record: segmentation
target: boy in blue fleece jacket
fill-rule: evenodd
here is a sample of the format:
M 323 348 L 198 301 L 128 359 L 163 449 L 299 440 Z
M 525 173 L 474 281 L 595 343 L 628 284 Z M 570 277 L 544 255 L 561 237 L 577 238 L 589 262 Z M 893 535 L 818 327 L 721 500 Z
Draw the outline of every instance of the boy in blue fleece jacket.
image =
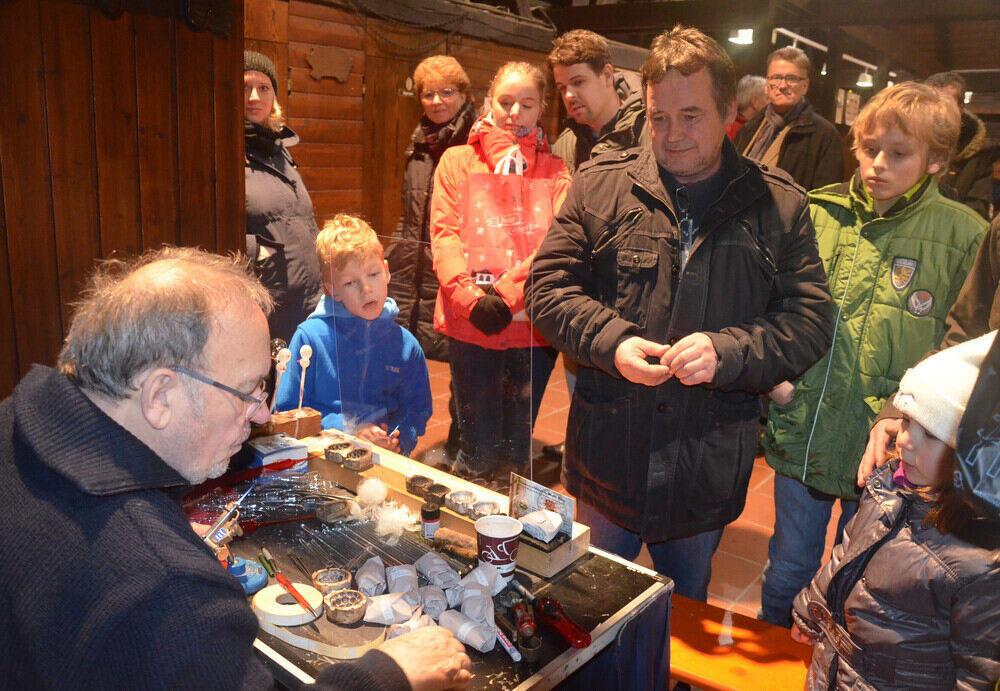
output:
M 339 213 L 316 237 L 317 252 L 323 269 L 324 296 L 312 314 L 298 326 L 289 347 L 293 355 L 277 391 L 277 410 L 297 408 L 302 369 L 298 359 L 302 345 L 309 345 L 313 352 L 306 373 L 302 404 L 321 412 L 323 427 L 340 429 L 392 451 L 409 455 L 432 413 L 432 401 L 425 356 L 414 335 L 394 321 L 398 311 L 395 301 L 386 295 L 390 276 L 380 242 L 371 227 L 359 218 Z

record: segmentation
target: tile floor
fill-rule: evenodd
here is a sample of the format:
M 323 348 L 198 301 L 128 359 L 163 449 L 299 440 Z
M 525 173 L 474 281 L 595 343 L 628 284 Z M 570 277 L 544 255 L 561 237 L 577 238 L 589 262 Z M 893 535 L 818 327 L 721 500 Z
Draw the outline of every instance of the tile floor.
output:
M 761 574 L 767 558 L 767 545 L 773 526 L 773 472 L 760 456 L 755 462 L 745 509 L 739 518 L 726 528 L 720 546 L 713 559 L 713 575 L 709 588 L 709 603 L 749 616 L 755 616 L 760 602 Z M 448 432 L 449 420 L 448 405 L 450 374 L 447 363 L 428 361 L 434 408 L 434 413 L 412 456 L 417 460 L 431 458 L 440 453 Z M 569 397 L 561 361 L 556 365 L 546 391 L 535 427 L 533 444 L 537 455 L 542 445 L 563 441 L 569 406 Z M 836 508 L 827 532 L 827 549 L 825 558 L 829 556 L 838 513 Z M 653 567 L 645 546 L 636 561 L 641 565 Z M 553 480 L 549 485 L 560 491 L 565 489 Z

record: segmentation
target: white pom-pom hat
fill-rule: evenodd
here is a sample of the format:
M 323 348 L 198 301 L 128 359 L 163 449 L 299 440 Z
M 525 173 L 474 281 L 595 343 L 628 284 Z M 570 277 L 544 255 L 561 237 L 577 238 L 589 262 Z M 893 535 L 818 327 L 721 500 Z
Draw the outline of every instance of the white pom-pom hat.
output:
M 894 404 L 900 411 L 923 426 L 929 433 L 948 444 L 951 448 L 956 448 L 958 427 L 979 374 L 979 369 L 998 332 L 994 331 L 985 335 L 941 351 L 925 359 L 906 371 L 901 381 Z

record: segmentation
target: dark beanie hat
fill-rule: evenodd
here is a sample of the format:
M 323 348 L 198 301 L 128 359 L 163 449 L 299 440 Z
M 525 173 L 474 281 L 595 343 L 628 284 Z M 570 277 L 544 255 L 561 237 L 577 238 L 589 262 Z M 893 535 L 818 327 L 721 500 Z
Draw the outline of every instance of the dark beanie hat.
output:
M 258 71 L 268 76 L 272 84 L 274 91 L 277 92 L 277 75 L 276 68 L 273 61 L 263 54 L 253 51 L 246 50 L 244 53 L 244 72 L 249 71 Z

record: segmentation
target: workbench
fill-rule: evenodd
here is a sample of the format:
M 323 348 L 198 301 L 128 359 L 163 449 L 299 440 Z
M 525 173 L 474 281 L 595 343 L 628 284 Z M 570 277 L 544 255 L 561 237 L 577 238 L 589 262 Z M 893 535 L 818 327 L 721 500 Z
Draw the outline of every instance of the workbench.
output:
M 564 688 L 599 689 L 665 689 L 669 665 L 669 609 L 673 583 L 654 572 L 592 547 L 586 555 L 552 579 L 541 579 L 519 571 L 519 578 L 528 580 L 532 593 L 555 598 L 561 602 L 568 615 L 592 634 L 591 646 L 581 649 L 572 648 L 550 631 L 542 629 L 542 647 L 539 664 L 533 666 L 523 662 L 515 664 L 499 644 L 487 655 L 468 648 L 474 676 L 470 689 L 548 689 L 566 681 Z M 335 661 L 290 645 L 261 630 L 255 643 L 255 648 L 278 682 L 291 690 L 313 682 L 322 667 Z M 303 580 L 294 568 L 285 568 L 292 580 Z M 253 550 L 252 543 L 243 543 L 247 553 Z M 266 528 L 254 534 L 266 539 Z
M 541 628 L 542 645 L 536 663 L 515 663 L 499 643 L 486 655 L 466 646 L 472 663 L 473 689 L 547 689 L 562 684 L 563 688 L 602 689 L 665 689 L 669 673 L 669 629 L 672 582 L 657 573 L 589 545 L 589 529 L 574 522 L 571 536 L 551 558 L 536 554 L 532 572 L 520 567 L 522 556 L 527 557 L 529 550 L 519 555 L 517 579 L 535 595 L 558 599 L 569 617 L 592 635 L 590 647 L 574 649 L 553 631 Z M 282 570 L 292 582 L 310 582 L 308 571 L 318 567 L 317 559 L 296 559 L 294 546 L 303 537 L 314 540 L 318 531 L 327 531 L 324 537 L 353 562 L 348 568 L 358 568 L 358 557 L 366 547 L 389 563 L 413 563 L 414 555 L 431 548 L 416 535 L 406 533 L 398 546 L 386 547 L 376 540 L 371 527 L 360 526 L 340 534 L 315 518 L 265 526 L 233 541 L 229 546 L 234 555 L 253 560 L 264 545 L 280 560 Z M 353 492 L 362 476 L 377 476 L 389 486 L 391 499 L 418 509 L 419 504 L 401 488 L 406 475 L 419 472 L 455 489 L 475 487 L 461 480 L 405 458 L 381 451 L 375 467 L 358 475 L 323 461 L 322 453 L 311 452 L 308 467 Z M 254 647 L 280 684 L 293 689 L 312 682 L 321 668 L 337 661 L 290 644 L 261 629 Z M 442 509 L 442 525 L 462 530 L 462 517 Z M 507 498 L 476 487 L 476 494 L 498 501 L 504 513 L 508 509 Z M 456 570 L 470 565 L 445 555 Z M 318 636 L 324 636 L 328 622 L 318 620 Z M 337 540 L 344 540 L 346 547 L 337 546 Z M 553 573 L 553 565 L 565 566 Z

